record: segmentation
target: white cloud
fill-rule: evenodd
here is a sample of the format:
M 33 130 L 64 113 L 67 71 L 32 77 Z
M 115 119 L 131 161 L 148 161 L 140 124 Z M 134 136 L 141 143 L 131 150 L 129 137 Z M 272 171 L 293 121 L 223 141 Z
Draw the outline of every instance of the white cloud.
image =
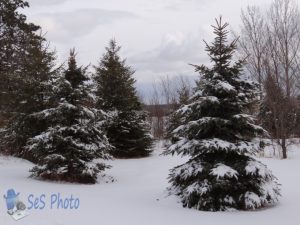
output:
M 136 17 L 133 13 L 125 12 L 127 11 L 109 10 L 89 8 L 84 9 L 80 9 L 69 12 L 45 13 L 41 14 L 37 14 L 35 20 L 38 20 L 40 25 L 45 29 L 47 33 L 47 37 L 52 41 L 57 42 L 68 42 L 75 38 L 80 38 L 90 33 L 99 26 L 104 25 L 108 25 L 119 20 L 134 18 Z
M 249 4 L 256 4 L 263 6 L 273 0 L 153 0 L 83 0 L 29 0 L 33 7 L 25 11 L 30 20 L 42 26 L 43 31 L 47 33 L 46 37 L 57 50 L 60 60 L 65 60 L 71 47 L 77 47 L 79 64 L 96 64 L 110 38 L 114 37 L 122 47 L 121 56 L 127 59 L 128 64 L 137 70 L 135 76 L 139 84 L 144 83 L 144 87 L 150 87 L 145 83 L 150 83 L 158 77 L 164 75 L 175 76 L 180 74 L 193 76 L 196 74 L 189 63 L 198 64 L 206 63 L 209 61 L 204 49 L 203 38 L 209 42 L 213 39 L 211 26 L 214 22 L 214 18 L 220 15 L 236 30 L 240 22 L 240 13 L 241 7 L 245 8 Z
M 202 40 L 207 38 L 207 33 L 201 29 L 194 33 L 185 33 L 179 31 L 165 34 L 160 45 L 153 49 L 145 52 L 141 52 L 131 57 L 129 57 L 129 61 L 134 64 L 137 70 L 147 70 L 153 73 L 164 74 L 176 75 L 181 74 L 192 73 L 193 70 L 189 63 L 198 64 L 204 63 L 208 59 L 204 50 L 204 44 Z
M 52 5 L 61 4 L 69 0 L 29 0 L 30 5 L 33 6 L 45 6 Z

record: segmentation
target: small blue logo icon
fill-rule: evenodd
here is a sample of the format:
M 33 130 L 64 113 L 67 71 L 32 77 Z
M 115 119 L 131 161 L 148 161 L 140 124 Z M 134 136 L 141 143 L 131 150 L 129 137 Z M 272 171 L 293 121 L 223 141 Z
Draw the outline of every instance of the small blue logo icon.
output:
M 23 218 L 28 215 L 27 211 L 26 210 L 26 206 L 23 202 L 19 200 L 19 197 L 20 193 L 16 193 L 14 189 L 10 189 L 8 190 L 7 191 L 7 195 L 4 195 L 4 199 L 6 200 L 7 211 L 10 216 L 11 216 L 16 220 Z

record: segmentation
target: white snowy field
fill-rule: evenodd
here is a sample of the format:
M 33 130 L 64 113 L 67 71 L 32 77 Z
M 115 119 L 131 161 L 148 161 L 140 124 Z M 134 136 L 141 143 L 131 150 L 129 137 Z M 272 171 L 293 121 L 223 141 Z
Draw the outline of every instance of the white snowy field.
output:
M 80 225 L 84 224 L 101 225 L 158 225 L 162 224 L 181 225 L 255 225 L 295 225 L 300 224 L 300 145 L 290 146 L 289 159 L 285 160 L 266 158 L 260 158 L 273 172 L 278 178 L 282 186 L 282 197 L 279 204 L 274 207 L 257 211 L 243 212 L 239 211 L 231 212 L 204 212 L 183 208 L 174 196 L 167 198 L 165 190 L 168 184 L 166 179 L 170 168 L 186 160 L 179 157 L 159 156 L 162 150 L 161 143 L 158 143 L 155 151 L 151 157 L 139 159 L 125 160 L 115 160 L 109 163 L 114 167 L 105 173 L 115 178 L 116 182 L 105 183 L 103 177 L 97 185 L 89 185 L 63 184 L 39 181 L 28 178 L 29 174 L 28 170 L 32 167 L 32 164 L 26 161 L 10 157 L 0 156 L 0 193 L 2 200 L 0 204 L 0 225 L 10 225 L 14 224 L 27 225 Z M 41 209 L 34 209 L 28 210 L 30 215 L 16 222 L 6 212 L 6 205 L 3 196 L 9 188 L 13 188 L 20 193 L 20 199 L 29 207 L 28 195 L 33 194 L 36 198 L 45 193 L 45 207 Z M 69 198 L 72 194 L 73 198 L 79 198 L 80 204 L 78 209 L 63 209 L 51 208 L 50 196 L 60 194 L 62 198 Z M 39 207 L 44 206 L 39 202 Z

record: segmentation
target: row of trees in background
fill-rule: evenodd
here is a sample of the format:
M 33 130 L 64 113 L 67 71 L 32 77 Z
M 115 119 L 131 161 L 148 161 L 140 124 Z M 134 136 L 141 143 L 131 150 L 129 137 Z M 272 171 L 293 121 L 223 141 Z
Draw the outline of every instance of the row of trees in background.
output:
M 192 82 L 188 77 L 180 76 L 175 77 L 171 78 L 169 76 L 165 76 L 160 78 L 158 82 L 153 82 L 153 92 L 149 100 L 149 105 L 146 106 L 146 109 L 150 112 L 150 116 L 152 127 L 152 132 L 155 138 L 160 139 L 166 138 L 166 128 L 168 120 L 168 115 L 175 110 L 182 104 L 187 104 L 188 101 L 193 92 L 193 88 L 194 86 Z
M 78 66 L 76 62 L 76 55 L 75 50 L 71 50 L 67 67 L 57 64 L 55 53 L 49 49 L 49 45 L 45 38 L 38 34 L 40 27 L 27 22 L 25 15 L 20 14 L 18 10 L 29 6 L 27 2 L 22 0 L 0 1 L 0 83 L 0 105 L 1 133 L 0 146 L 2 152 L 31 160 L 37 164 L 32 170 L 32 175 L 40 178 L 73 182 L 92 183 L 96 182 L 97 174 L 109 166 L 98 160 L 114 157 L 135 157 L 148 156 L 151 151 L 152 138 L 150 134 L 150 128 L 134 87 L 135 81 L 132 76 L 134 72 L 118 54 L 120 48 L 115 41 L 111 40 L 105 54 L 101 58 L 93 74 L 87 73 L 87 67 Z

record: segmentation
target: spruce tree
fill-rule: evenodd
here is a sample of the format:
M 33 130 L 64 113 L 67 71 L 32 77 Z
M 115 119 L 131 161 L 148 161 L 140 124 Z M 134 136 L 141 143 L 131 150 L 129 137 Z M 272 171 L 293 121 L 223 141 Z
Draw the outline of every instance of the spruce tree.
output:
M 179 105 L 186 104 L 187 104 L 190 96 L 190 92 L 189 88 L 185 85 L 184 85 L 177 91 L 178 93 L 178 101 Z
M 43 37 L 36 34 L 40 27 L 28 22 L 25 15 L 19 13 L 19 9 L 30 7 L 26 1 L 18 0 L 0 1 L 1 20 L 0 21 L 0 114 L 0 118 L 3 122 L 5 129 L 0 138 L 0 144 L 1 150 L 7 153 L 34 161 L 34 157 L 25 150 L 24 147 L 28 139 L 39 133 L 45 129 L 45 124 L 35 120 L 31 115 L 44 109 L 50 106 L 49 97 L 51 93 L 51 80 L 59 71 L 55 63 L 56 59 L 55 52 L 49 50 L 49 45 Z
M 131 67 L 127 66 L 125 60 L 122 60 L 119 55 L 120 47 L 116 44 L 115 40 L 111 40 L 108 47 L 106 47 L 106 52 L 101 59 L 98 66 L 96 68 L 95 79 L 97 86 L 96 95 L 100 98 L 97 103 L 97 107 L 107 112 L 111 118 L 111 122 L 107 128 L 107 134 L 110 142 L 114 147 L 112 153 L 115 157 L 122 158 L 139 157 L 148 156 L 151 151 L 152 139 L 150 133 L 150 126 L 147 120 L 147 116 L 146 112 L 142 110 L 141 103 L 138 98 L 134 85 L 136 81 L 133 77 L 134 72 Z
M 167 140 L 171 138 L 173 130 L 177 128 L 180 124 L 180 117 L 176 113 L 172 113 L 175 111 L 179 108 L 188 103 L 190 96 L 191 92 L 189 87 L 184 83 L 182 82 L 181 86 L 180 87 L 177 91 L 178 97 L 178 105 L 175 106 L 173 110 L 169 113 L 168 118 L 166 124 L 166 132 L 165 137 Z
M 42 110 L 49 108 L 52 104 L 50 97 L 52 92 L 52 83 L 58 74 L 60 69 L 55 67 L 55 62 L 56 58 L 54 52 L 48 51 L 48 49 L 43 46 L 43 41 L 28 49 L 29 56 L 27 58 L 26 66 L 22 67 L 23 75 L 20 77 L 13 77 L 17 82 L 18 89 L 15 89 L 9 93 L 12 97 L 10 104 L 11 109 L 10 113 L 10 117 L 7 124 L 4 137 L 2 139 L 4 147 L 8 153 L 20 157 L 25 158 L 34 162 L 36 160 L 33 155 L 24 148 L 28 139 L 45 130 L 46 126 L 42 121 L 38 121 L 33 115 Z
M 103 130 L 103 124 L 106 116 L 102 111 L 98 111 L 93 107 L 94 103 L 94 98 L 91 94 L 89 85 L 87 84 L 88 78 L 86 74 L 86 69 L 76 65 L 75 52 L 71 51 L 68 64 L 68 68 L 60 78 L 56 80 L 56 85 L 53 89 L 53 96 L 51 97 L 55 103 L 54 107 L 46 109 L 34 114 L 33 117 L 37 120 L 43 121 L 48 126 L 45 131 L 28 140 L 26 148 L 28 151 L 33 152 L 34 156 L 38 159 L 37 165 L 32 170 L 32 176 L 44 179 L 84 183 L 95 183 L 97 179 L 97 174 L 109 166 L 98 160 L 110 159 L 109 152 L 111 148 Z
M 194 65 L 196 70 L 201 76 L 194 94 L 187 105 L 183 106 L 174 113 L 181 123 L 173 130 L 171 140 L 172 144 L 166 149 L 166 154 L 177 154 L 186 155 L 191 158 L 185 163 L 170 170 L 169 181 L 171 185 L 168 190 L 179 197 L 184 207 L 207 211 L 221 211 L 233 209 L 247 210 L 260 208 L 277 202 L 280 190 L 276 179 L 265 165 L 256 160 L 253 156 L 260 150 L 258 144 L 253 142 L 253 138 L 266 132 L 260 126 L 256 125 L 252 116 L 247 113 L 257 99 L 258 84 L 242 78 L 242 72 L 243 60 L 234 62 L 232 58 L 236 49 L 236 40 L 228 44 L 227 39 L 227 23 L 222 23 L 221 17 L 214 27 L 215 40 L 210 45 L 206 43 L 206 50 L 212 62 L 212 67 Z
M 27 22 L 26 16 L 20 13 L 19 10 L 30 6 L 27 1 L 19 0 L 8 0 L 6 1 L 0 1 L 0 118 L 7 120 L 19 110 L 20 106 L 20 96 L 22 96 L 20 89 L 23 85 L 24 79 L 25 81 L 27 63 L 31 61 L 32 57 L 32 49 L 45 40 L 35 33 L 40 29 L 40 27 Z

